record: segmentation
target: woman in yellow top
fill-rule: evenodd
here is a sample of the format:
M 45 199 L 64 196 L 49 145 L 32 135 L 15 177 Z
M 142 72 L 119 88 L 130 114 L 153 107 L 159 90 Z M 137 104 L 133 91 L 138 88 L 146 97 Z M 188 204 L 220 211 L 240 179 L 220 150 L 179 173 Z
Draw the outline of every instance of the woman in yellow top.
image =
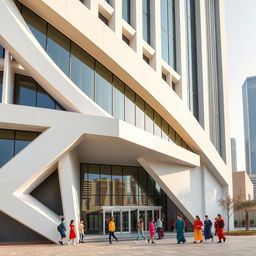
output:
M 109 222 L 108 226 L 109 234 L 109 243 L 112 244 L 111 237 L 112 235 L 113 239 L 114 237 L 117 243 L 118 241 L 118 240 L 116 236 L 115 237 L 114 233 L 116 229 L 115 223 L 114 221 L 114 217 L 112 217 Z

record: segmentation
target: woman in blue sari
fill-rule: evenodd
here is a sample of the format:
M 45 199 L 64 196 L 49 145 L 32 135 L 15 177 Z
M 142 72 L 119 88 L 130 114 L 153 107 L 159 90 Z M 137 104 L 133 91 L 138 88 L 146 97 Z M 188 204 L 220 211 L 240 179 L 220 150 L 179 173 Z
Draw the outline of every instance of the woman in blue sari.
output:
M 204 228 L 204 234 L 205 240 L 212 239 L 212 243 L 213 241 L 213 236 L 211 232 L 212 225 L 213 225 L 211 221 L 208 217 L 209 216 L 205 215 Z
M 184 227 L 184 222 L 181 218 L 181 215 L 177 215 L 177 219 L 175 224 L 175 228 L 177 233 L 177 244 L 180 244 L 181 242 L 184 243 L 186 242 L 184 235 L 184 231 L 185 225 Z

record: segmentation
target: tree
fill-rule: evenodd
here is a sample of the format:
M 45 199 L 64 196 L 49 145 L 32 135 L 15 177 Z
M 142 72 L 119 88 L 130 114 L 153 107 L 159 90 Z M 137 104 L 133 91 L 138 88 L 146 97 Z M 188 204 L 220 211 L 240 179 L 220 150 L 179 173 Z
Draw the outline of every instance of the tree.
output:
M 227 193 L 224 194 L 226 195 L 222 198 L 218 200 L 218 203 L 223 209 L 226 213 L 227 221 L 227 231 L 229 232 L 230 227 L 229 222 L 230 218 L 234 212 L 234 208 L 235 209 L 237 204 L 241 201 L 240 197 L 237 197 L 233 198 Z
M 235 210 L 242 211 L 246 212 L 245 213 L 245 227 L 246 231 L 248 231 L 250 227 L 249 215 L 249 211 L 253 210 L 253 209 L 256 205 L 256 200 L 251 200 L 250 198 L 247 200 L 242 200 L 244 201 L 240 200 L 240 201 L 236 203 L 235 208 Z

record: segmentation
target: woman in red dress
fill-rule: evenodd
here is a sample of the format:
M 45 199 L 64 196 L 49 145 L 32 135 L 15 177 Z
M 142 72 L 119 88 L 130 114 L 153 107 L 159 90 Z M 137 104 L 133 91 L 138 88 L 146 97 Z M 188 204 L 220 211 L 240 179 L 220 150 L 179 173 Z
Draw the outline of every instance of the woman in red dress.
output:
M 68 245 L 71 241 L 74 246 L 75 243 L 76 233 L 75 228 L 75 224 L 74 226 L 75 221 L 73 220 L 71 220 L 70 225 L 70 227 L 69 240 Z
M 224 243 L 226 241 L 226 237 L 224 235 L 224 227 L 225 225 L 224 220 L 221 216 L 220 214 L 216 215 L 218 216 L 217 223 L 217 232 L 219 240 L 218 243 L 222 243 L 222 239 Z

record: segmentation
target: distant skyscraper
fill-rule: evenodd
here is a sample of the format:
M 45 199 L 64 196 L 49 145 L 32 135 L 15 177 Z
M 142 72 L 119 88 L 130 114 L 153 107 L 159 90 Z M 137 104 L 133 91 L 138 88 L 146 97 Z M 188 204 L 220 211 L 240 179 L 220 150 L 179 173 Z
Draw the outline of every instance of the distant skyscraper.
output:
M 249 175 L 254 174 L 256 174 L 256 76 L 252 77 L 250 77 L 246 78 L 245 82 L 244 82 L 242 90 L 243 90 L 243 101 L 244 121 L 244 125 L 245 147 L 245 153 L 246 165 L 246 169 Z
M 235 138 L 231 138 L 231 148 L 232 164 L 232 171 L 235 172 L 237 171 L 237 153 L 236 144 L 236 140 Z

